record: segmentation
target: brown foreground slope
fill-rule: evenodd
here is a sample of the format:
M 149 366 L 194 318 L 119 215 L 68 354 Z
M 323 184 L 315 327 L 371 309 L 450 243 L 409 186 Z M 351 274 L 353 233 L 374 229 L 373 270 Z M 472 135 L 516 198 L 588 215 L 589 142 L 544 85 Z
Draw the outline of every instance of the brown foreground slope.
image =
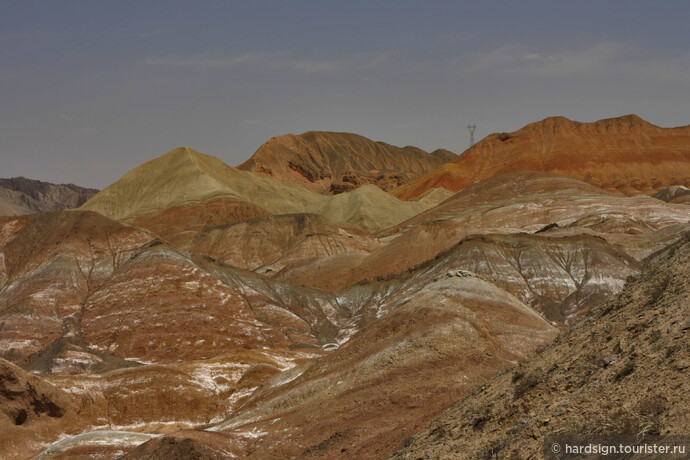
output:
M 58 185 L 22 177 L 17 177 L 6 179 L 0 179 L 0 216 L 24 215 L 37 212 L 52 211 L 79 207 L 99 191 L 97 189 L 85 188 L 70 184 L 62 184 Z
M 297 184 L 310 190 L 325 194 L 336 194 L 352 190 L 362 185 L 373 184 L 386 191 L 390 190 L 455 158 L 455 154 L 443 149 L 428 153 L 418 148 L 409 146 L 401 148 L 381 142 L 376 142 L 355 134 L 346 133 L 310 131 L 300 135 L 288 134 L 272 138 L 258 149 L 252 157 L 238 168 Z
M 690 240 L 687 234 L 684 240 L 659 253 L 648 261 L 648 268 L 641 275 L 631 279 L 619 295 L 602 305 L 568 331 L 536 357 L 474 390 L 472 394 L 431 423 L 427 429 L 405 441 L 405 446 L 392 457 L 400 459 L 473 458 L 542 458 L 543 436 L 550 434 L 625 434 L 642 436 L 646 434 L 687 434 L 690 418 L 687 409 L 690 405 L 690 348 L 688 314 L 690 310 L 690 284 L 687 275 L 690 271 Z
M 490 135 L 463 153 L 455 160 L 392 191 L 399 198 L 409 200 L 435 187 L 443 187 L 456 192 L 477 181 L 510 171 L 547 171 L 578 179 L 601 188 L 631 195 L 643 194 L 650 195 L 663 188 L 672 185 L 690 186 L 690 127 L 663 128 L 650 124 L 634 114 L 615 118 L 605 119 L 592 123 L 575 122 L 563 117 L 552 117 L 526 126 L 512 133 L 498 133 Z

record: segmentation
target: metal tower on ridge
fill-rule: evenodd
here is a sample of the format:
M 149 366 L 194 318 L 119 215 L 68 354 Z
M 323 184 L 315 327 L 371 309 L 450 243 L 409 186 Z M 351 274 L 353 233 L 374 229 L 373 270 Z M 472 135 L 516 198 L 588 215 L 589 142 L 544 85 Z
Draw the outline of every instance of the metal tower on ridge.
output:
M 475 143 L 474 137 L 474 133 L 476 128 L 476 123 L 472 123 L 474 124 L 468 124 L 467 127 L 470 133 L 470 147 L 472 147 Z

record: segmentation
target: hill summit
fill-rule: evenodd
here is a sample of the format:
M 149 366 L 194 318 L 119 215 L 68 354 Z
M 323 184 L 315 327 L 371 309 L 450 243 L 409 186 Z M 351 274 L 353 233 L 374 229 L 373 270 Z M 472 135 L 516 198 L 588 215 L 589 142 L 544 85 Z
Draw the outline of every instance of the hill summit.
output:
M 113 219 L 131 222 L 165 212 L 173 207 L 183 205 L 199 205 L 221 198 L 250 203 L 271 214 L 312 213 L 319 214 L 334 222 L 347 222 L 355 224 L 368 231 L 378 231 L 404 221 L 436 204 L 442 198 L 413 202 L 404 202 L 373 185 L 366 185 L 350 192 L 335 196 L 324 196 L 295 184 L 229 166 L 216 157 L 202 154 L 188 147 L 179 147 L 130 171 L 117 181 L 96 195 L 82 206 L 83 210 L 95 211 Z
M 443 187 L 452 191 L 458 191 L 478 181 L 503 173 L 515 171 L 545 171 L 571 177 L 605 189 L 632 195 L 644 194 L 651 195 L 670 185 L 690 185 L 690 127 L 662 128 L 649 123 L 634 114 L 620 117 L 605 119 L 592 123 L 581 123 L 562 117 L 552 117 L 530 124 L 515 132 L 491 134 L 463 153 L 455 160 L 396 189 L 392 192 L 401 199 L 412 199 L 435 187 Z
M 212 198 L 227 197 L 244 199 L 277 213 L 301 212 L 303 207 L 296 203 L 307 202 L 319 197 L 314 193 L 282 183 L 244 172 L 229 166 L 216 157 L 205 155 L 185 146 L 173 149 L 162 156 L 145 163 L 130 171 L 117 181 L 92 198 L 82 208 L 86 210 L 93 210 L 115 219 L 121 219 L 186 202 L 207 200 Z
M 400 148 L 381 142 L 376 142 L 359 135 L 348 133 L 311 131 L 298 135 L 288 134 L 272 138 L 260 147 L 254 155 L 238 168 L 294 183 L 316 192 L 329 195 L 345 192 L 367 184 L 374 184 L 383 190 L 388 191 L 432 170 L 444 163 L 454 160 L 456 155 L 442 148 L 430 153 L 416 147 L 408 146 Z

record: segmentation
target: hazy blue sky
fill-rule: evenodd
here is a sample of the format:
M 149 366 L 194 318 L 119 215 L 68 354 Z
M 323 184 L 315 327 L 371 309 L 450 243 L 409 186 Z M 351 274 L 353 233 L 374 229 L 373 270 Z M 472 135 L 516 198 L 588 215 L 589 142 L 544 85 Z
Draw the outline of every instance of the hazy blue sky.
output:
M 465 125 L 476 121 L 478 139 L 492 132 L 516 130 L 531 122 L 559 114 L 582 122 L 633 113 L 663 127 L 690 124 L 690 2 L 686 1 L 394 1 L 163 1 L 0 1 L 0 178 L 19 175 L 55 182 L 68 182 L 104 188 L 131 168 L 184 144 L 236 165 L 249 158 L 262 143 L 276 135 L 314 130 L 348 131 L 397 145 L 415 145 L 428 150 L 444 147 L 460 153 L 470 142 Z

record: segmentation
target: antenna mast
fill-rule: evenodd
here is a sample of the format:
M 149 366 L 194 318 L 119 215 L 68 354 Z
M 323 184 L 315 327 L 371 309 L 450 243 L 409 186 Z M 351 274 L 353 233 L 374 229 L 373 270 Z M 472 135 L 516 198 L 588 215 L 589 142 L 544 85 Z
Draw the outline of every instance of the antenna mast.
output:
M 476 123 L 472 123 L 474 124 L 468 124 L 467 127 L 470 133 L 470 147 L 471 147 L 475 144 L 474 135 L 476 127 Z

